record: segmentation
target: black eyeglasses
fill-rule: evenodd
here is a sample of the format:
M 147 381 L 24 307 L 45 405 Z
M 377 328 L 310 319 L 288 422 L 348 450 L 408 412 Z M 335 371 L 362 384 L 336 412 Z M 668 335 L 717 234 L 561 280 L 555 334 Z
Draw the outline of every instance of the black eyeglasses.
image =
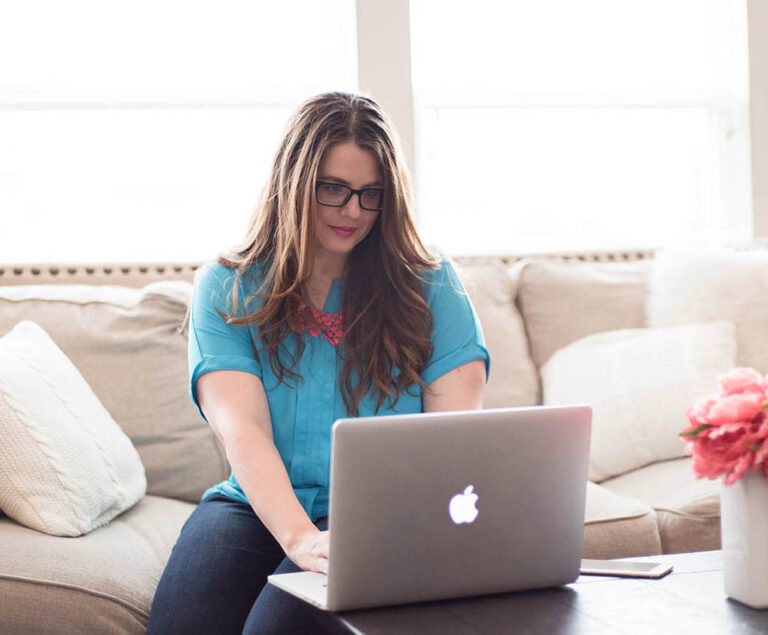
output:
M 338 207 L 342 207 L 347 204 L 353 194 L 357 194 L 360 208 L 369 211 L 380 211 L 383 207 L 383 188 L 365 188 L 358 190 L 354 190 L 342 184 L 326 182 L 317 182 L 315 188 L 316 199 L 318 203 L 325 206 Z

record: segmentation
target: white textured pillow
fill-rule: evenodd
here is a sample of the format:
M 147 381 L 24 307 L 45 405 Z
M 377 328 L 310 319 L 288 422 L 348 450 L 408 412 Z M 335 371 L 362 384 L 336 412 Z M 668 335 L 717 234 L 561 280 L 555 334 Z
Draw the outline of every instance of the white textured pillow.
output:
M 593 416 L 589 479 L 597 482 L 655 462 L 684 456 L 684 446 L 677 434 L 687 426 L 686 410 L 697 398 L 715 392 L 717 376 L 734 366 L 736 353 L 735 327 L 727 322 L 657 328 L 628 329 L 589 335 L 557 351 L 541 369 L 544 405 L 585 403 L 593 407 Z
M 26 526 L 52 535 L 79 536 L 103 525 L 138 501 L 147 490 L 144 468 L 134 447 L 101 403 L 77 369 L 41 327 L 30 321 L 22 321 L 0 340 L 0 503 L 0 507 L 7 515 Z
M 737 352 L 737 365 L 753 367 L 762 373 L 768 373 L 768 250 L 739 251 L 722 247 L 692 249 L 678 248 L 663 250 L 655 256 L 651 273 L 646 308 L 648 326 L 665 326 L 716 321 L 730 321 L 736 326 Z

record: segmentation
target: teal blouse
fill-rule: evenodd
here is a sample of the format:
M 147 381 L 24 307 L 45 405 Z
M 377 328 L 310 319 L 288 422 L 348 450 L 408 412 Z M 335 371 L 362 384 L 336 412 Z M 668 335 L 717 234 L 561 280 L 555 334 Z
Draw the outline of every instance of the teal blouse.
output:
M 284 463 L 298 500 L 313 521 L 328 514 L 331 428 L 336 420 L 347 416 L 339 385 L 343 353 L 321 334 L 312 335 L 308 329 L 303 332 L 305 347 L 297 369 L 304 381 L 279 384 L 271 368 L 266 351 L 256 360 L 251 339 L 258 337 L 257 327 L 245 328 L 229 324 L 214 311 L 214 306 L 226 314 L 232 313 L 231 295 L 236 272 L 214 262 L 203 267 L 196 278 L 190 312 L 188 355 L 191 398 L 204 418 L 195 394 L 195 385 L 199 377 L 208 372 L 227 369 L 249 372 L 261 378 L 267 395 L 275 444 Z M 486 360 L 486 381 L 490 370 L 490 359 L 477 315 L 451 263 L 443 259 L 438 268 L 423 273 L 425 296 L 433 314 L 434 324 L 431 338 L 435 348 L 421 376 L 427 386 L 454 368 L 476 359 Z M 359 405 L 359 417 L 422 412 L 421 388 L 412 386 L 410 395 L 403 393 L 393 408 L 386 399 L 379 412 L 375 412 L 376 399 L 369 392 Z M 258 308 L 258 274 L 255 267 L 241 277 L 238 292 L 238 315 L 255 312 Z M 217 493 L 249 504 L 233 473 L 229 478 L 206 491 L 202 497 Z M 341 310 L 343 279 L 333 281 L 323 312 L 333 313 Z M 288 352 L 294 353 L 297 348 L 292 336 L 282 342 Z

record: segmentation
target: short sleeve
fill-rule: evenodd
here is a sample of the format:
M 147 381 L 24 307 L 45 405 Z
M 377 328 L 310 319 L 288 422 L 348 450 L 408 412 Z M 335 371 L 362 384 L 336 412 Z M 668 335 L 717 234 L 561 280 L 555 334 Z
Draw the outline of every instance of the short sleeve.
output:
M 427 300 L 433 314 L 434 323 L 431 337 L 434 348 L 433 353 L 422 375 L 422 380 L 428 385 L 446 373 L 468 362 L 478 359 L 484 359 L 486 366 L 486 382 L 490 372 L 490 356 L 485 344 L 482 328 L 474 308 L 451 262 L 444 259 L 441 263 L 440 268 L 432 272 L 428 281 Z
M 225 314 L 230 314 L 232 310 L 232 293 L 236 272 L 213 262 L 200 270 L 195 280 L 190 309 L 188 347 L 189 385 L 190 397 L 203 418 L 206 419 L 196 397 L 195 386 L 199 377 L 206 373 L 218 370 L 240 370 L 262 377 L 261 365 L 255 356 L 252 340 L 251 329 L 228 323 L 216 310 L 217 308 Z M 241 292 L 238 298 L 238 307 L 243 307 L 243 296 Z

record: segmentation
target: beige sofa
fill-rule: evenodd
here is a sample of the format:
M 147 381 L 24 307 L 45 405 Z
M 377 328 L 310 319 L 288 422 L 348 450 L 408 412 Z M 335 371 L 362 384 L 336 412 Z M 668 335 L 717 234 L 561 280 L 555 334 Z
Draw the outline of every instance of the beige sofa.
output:
M 134 443 L 144 464 L 148 485 L 147 494 L 139 503 L 101 528 L 79 538 L 54 537 L 27 528 L 0 514 L 0 633 L 143 633 L 155 588 L 178 533 L 204 489 L 228 475 L 225 453 L 188 398 L 185 317 L 196 264 L 117 265 L 0 266 L 0 337 L 25 318 L 40 323 L 80 371 L 109 412 Z M 644 326 L 644 306 L 651 252 L 608 254 L 580 254 L 525 258 L 462 258 L 459 265 L 484 327 L 494 364 L 486 395 L 486 407 L 537 404 L 541 398 L 539 367 L 558 349 L 589 333 Z M 584 557 L 608 558 L 719 548 L 719 483 L 694 479 L 688 457 L 649 465 L 587 488 Z

